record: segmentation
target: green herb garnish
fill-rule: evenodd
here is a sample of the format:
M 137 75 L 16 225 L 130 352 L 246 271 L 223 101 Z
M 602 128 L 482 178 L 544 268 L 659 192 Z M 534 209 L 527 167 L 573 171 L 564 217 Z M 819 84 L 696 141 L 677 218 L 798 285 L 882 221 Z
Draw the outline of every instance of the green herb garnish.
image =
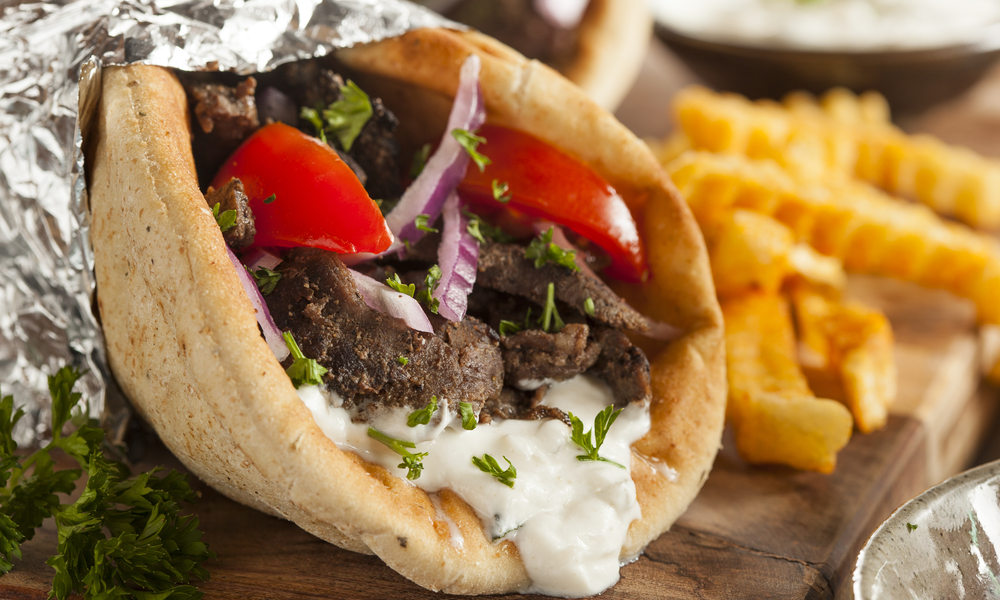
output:
M 556 332 L 560 331 L 565 327 L 565 323 L 561 318 L 555 305 L 555 288 L 554 283 L 550 282 L 547 288 L 547 297 L 542 316 L 538 320 L 544 332 L 550 332 L 550 327 Z
M 317 110 L 310 108 L 301 108 L 300 117 L 310 122 L 316 129 L 321 139 L 326 143 L 328 134 L 335 136 L 343 149 L 348 152 L 364 126 L 374 113 L 368 95 L 364 92 L 352 81 L 348 80 L 346 84 L 340 87 L 341 99 L 330 104 L 326 109 L 322 110 L 322 118 Z
M 584 310 L 585 314 L 591 317 L 595 317 L 595 305 L 592 297 L 586 297 L 584 304 Z
M 498 481 L 510 488 L 514 488 L 514 481 L 516 477 L 516 470 L 510 461 L 504 455 L 504 459 L 507 463 L 509 467 L 505 470 L 501 470 L 500 466 L 496 460 L 489 454 L 485 454 L 482 458 L 472 456 L 472 462 L 482 471 L 493 476 Z
M 439 299 L 433 298 L 432 294 L 440 282 L 442 275 L 441 269 L 438 265 L 434 265 L 429 269 L 424 282 L 424 288 L 414 296 L 418 301 L 423 302 L 432 313 L 438 314 L 439 303 Z
M 408 364 L 409 360 L 407 357 L 401 356 L 397 358 L 397 362 L 402 366 L 406 366 Z
M 471 404 L 467 402 L 459 402 L 459 408 L 462 420 L 462 427 L 466 430 L 474 430 L 477 425 L 477 419 Z
M 918 525 L 910 524 L 912 523 L 907 522 L 906 525 L 908 532 L 910 532 L 915 531 L 918 527 Z
M 315 359 L 306 358 L 293 338 L 291 332 L 283 332 L 283 337 L 288 348 L 294 360 L 293 364 L 285 370 L 296 389 L 304 385 L 320 385 L 322 382 L 322 376 L 327 373 L 327 369 L 319 364 Z
M 486 139 L 482 137 L 463 129 L 452 129 L 451 134 L 467 152 L 478 167 L 481 173 L 485 168 L 485 166 L 491 164 L 491 160 L 476 150 L 480 143 L 486 143 Z
M 273 193 L 262 202 L 265 204 L 269 204 L 273 203 L 276 199 L 276 195 L 277 194 Z
M 547 231 L 541 234 L 530 242 L 529 246 L 525 250 L 525 258 L 534 261 L 535 268 L 540 268 L 550 262 L 575 272 L 581 270 L 575 262 L 576 250 L 565 250 L 552 242 L 554 228 L 550 227 Z
M 498 227 L 491 226 L 474 213 L 464 207 L 463 214 L 470 219 L 467 228 L 468 233 L 481 243 L 485 243 L 489 241 L 504 243 L 512 241 L 514 238 Z
M 221 203 L 216 203 L 212 209 L 212 213 L 221 231 L 224 233 L 230 229 L 235 225 L 237 218 L 237 211 L 234 209 L 223 211 L 220 215 L 220 209 Z
M 414 223 L 417 229 L 423 231 L 428 232 L 435 233 L 439 232 L 439 230 L 428 225 L 429 215 L 425 214 L 420 214 L 414 219 Z
M 13 558 L 21 558 L 20 543 L 31 539 L 46 518 L 53 516 L 57 530 L 57 554 L 45 561 L 56 570 L 49 597 L 64 600 L 72 594 L 82 594 L 86 598 L 155 598 L 198 599 L 203 595 L 188 583 L 193 578 L 207 580 L 210 576 L 200 564 L 216 555 L 202 541 L 196 516 L 180 516 L 180 502 L 192 502 L 196 496 L 189 486 L 185 475 L 172 470 L 159 477 L 157 469 L 132 477 L 127 466 L 103 456 L 104 432 L 85 406 L 73 414 L 82 395 L 71 391 L 82 373 L 66 366 L 48 379 L 52 402 L 51 421 L 52 441 L 19 462 L 12 433 L 24 410 L 14 411 L 12 395 L 0 400 L 0 574 L 11 571 Z M 71 494 L 84 470 L 88 476 L 85 490 L 74 503 L 61 504 L 59 494 Z M 56 470 L 53 452 L 58 449 L 74 459 L 81 468 Z M 69 421 L 79 427 L 71 434 L 63 435 L 63 428 Z
M 400 279 L 398 273 L 394 273 L 392 278 L 386 278 L 386 284 L 390 287 L 398 292 L 405 294 L 411 297 L 414 296 L 416 287 L 415 284 L 404 284 Z
M 437 396 L 432 396 L 431 401 L 423 408 L 412 411 L 407 418 L 407 425 L 412 428 L 422 424 L 425 425 L 429 423 L 433 414 L 437 409 Z
M 521 326 L 517 323 L 507 320 L 501 320 L 499 326 L 499 332 L 501 336 L 506 336 L 516 334 L 522 330 Z
M 401 456 L 403 460 L 397 467 L 408 469 L 407 479 L 414 480 L 419 478 L 423 467 L 422 461 L 428 454 L 427 452 L 419 453 L 411 453 L 406 449 L 415 449 L 415 443 L 407 441 L 395 439 L 371 427 L 367 430 L 368 436 L 380 442 Z
M 582 421 L 571 413 L 568 414 L 572 425 L 572 432 L 571 439 L 587 453 L 583 455 L 578 455 L 577 459 L 581 461 L 603 461 L 624 469 L 624 466 L 614 461 L 599 456 L 598 452 L 603 443 L 610 428 L 623 409 L 615 411 L 612 404 L 597 414 L 593 429 L 584 433 Z
M 282 277 L 281 273 L 269 269 L 265 267 L 261 267 L 254 271 L 248 270 L 254 278 L 257 285 L 262 295 L 267 295 L 271 294 Z
M 505 204 L 509 202 L 511 198 L 511 194 L 509 190 L 509 186 L 507 182 L 500 182 L 496 179 L 493 179 L 491 183 L 493 197 L 498 201 Z
M 425 168 L 431 148 L 431 144 L 425 144 L 414 153 L 411 164 L 410 173 L 411 178 L 416 179 Z

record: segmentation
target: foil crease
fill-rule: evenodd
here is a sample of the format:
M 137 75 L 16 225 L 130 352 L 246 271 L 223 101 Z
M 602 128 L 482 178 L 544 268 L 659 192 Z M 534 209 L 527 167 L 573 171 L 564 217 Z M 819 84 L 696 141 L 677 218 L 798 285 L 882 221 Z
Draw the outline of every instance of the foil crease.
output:
M 220 69 L 244 74 L 268 70 L 288 62 L 325 55 L 334 49 L 396 36 L 412 29 L 431 26 L 459 27 L 426 9 L 401 0 L 200 0 L 155 2 L 147 0 L 85 0 L 29 3 L 9 0 L 0 4 L 0 201 L 0 393 L 13 395 L 26 413 L 14 433 L 19 445 L 29 445 L 47 439 L 50 404 L 46 377 L 66 363 L 87 371 L 77 388 L 118 442 L 129 413 L 111 378 L 93 300 L 95 287 L 83 163 L 81 130 L 86 130 L 99 102 L 101 66 L 141 62 L 188 70 Z

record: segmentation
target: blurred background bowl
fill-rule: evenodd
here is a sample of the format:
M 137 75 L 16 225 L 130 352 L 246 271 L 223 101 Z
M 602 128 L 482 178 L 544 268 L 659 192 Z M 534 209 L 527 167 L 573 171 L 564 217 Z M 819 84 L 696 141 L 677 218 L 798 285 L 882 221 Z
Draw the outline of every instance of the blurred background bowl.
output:
M 990 41 L 919 50 L 819 51 L 744 45 L 703 40 L 680 33 L 662 24 L 657 24 L 655 30 L 657 36 L 696 74 L 714 89 L 740 93 L 753 99 L 762 98 L 779 99 L 792 90 L 805 90 L 818 94 L 836 86 L 842 86 L 858 93 L 876 89 L 886 97 L 895 115 L 920 113 L 967 90 L 981 78 L 1000 56 L 1000 38 Z

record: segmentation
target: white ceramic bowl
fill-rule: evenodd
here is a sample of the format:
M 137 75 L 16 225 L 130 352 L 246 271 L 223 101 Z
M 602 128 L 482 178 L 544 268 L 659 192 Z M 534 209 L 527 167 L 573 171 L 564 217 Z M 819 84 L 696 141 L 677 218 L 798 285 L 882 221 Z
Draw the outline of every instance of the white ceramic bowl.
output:
M 859 555 L 853 578 L 855 600 L 862 600 L 1000 598 L 1000 460 L 970 470 L 931 488 L 896 510 L 873 534 Z

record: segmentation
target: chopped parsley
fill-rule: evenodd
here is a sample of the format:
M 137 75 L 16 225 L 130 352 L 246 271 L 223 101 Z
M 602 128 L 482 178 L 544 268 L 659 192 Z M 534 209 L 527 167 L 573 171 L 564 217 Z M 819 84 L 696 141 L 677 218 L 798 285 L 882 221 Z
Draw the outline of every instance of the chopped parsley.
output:
M 212 208 L 212 213 L 221 231 L 224 233 L 230 229 L 235 225 L 237 218 L 237 211 L 234 209 L 223 211 L 220 215 L 220 209 L 221 203 L 216 203 Z
M 254 278 L 259 289 L 262 295 L 267 295 L 271 294 L 282 277 L 281 273 L 269 269 L 265 267 L 261 267 L 254 271 L 248 270 Z
M 503 459 L 507 462 L 508 466 L 507 470 L 501 470 L 500 466 L 496 460 L 489 454 L 484 454 L 482 458 L 472 456 L 472 462 L 482 471 L 493 476 L 497 481 L 510 488 L 514 488 L 514 481 L 517 475 L 515 467 L 504 455 Z
M 81 594 L 86 598 L 201 598 L 201 594 L 189 583 L 192 578 L 206 580 L 210 577 L 201 564 L 216 555 L 201 540 L 197 516 L 180 514 L 181 502 L 192 502 L 197 494 L 190 489 L 185 475 L 173 470 L 159 476 L 157 469 L 131 477 L 127 466 L 109 459 L 103 455 L 104 432 L 85 406 L 77 407 L 81 394 L 71 391 L 82 374 L 72 367 L 64 367 L 48 379 L 52 399 L 51 422 L 52 441 L 27 456 L 16 454 L 17 444 L 11 433 L 24 413 L 19 407 L 15 412 L 12 395 L 0 399 L 0 575 L 12 570 L 12 559 L 21 557 L 20 544 L 32 538 L 45 519 L 53 516 L 57 530 L 56 554 L 46 561 L 55 571 L 49 598 L 64 600 L 72 594 Z M 53 452 L 59 449 L 79 463 L 80 468 L 56 470 Z M 71 494 L 84 471 L 88 474 L 85 489 L 75 502 L 62 504 L 58 494 Z M 77 429 L 66 436 L 62 432 L 67 423 L 77 424 Z
M 403 460 L 397 467 L 408 469 L 407 479 L 414 480 L 420 477 L 423 467 L 422 461 L 428 454 L 427 452 L 417 453 L 411 453 L 407 449 L 415 449 L 416 445 L 412 442 L 393 438 L 371 427 L 367 430 L 368 436 L 380 442 L 401 456 Z
M 438 408 L 436 396 L 432 396 L 430 402 L 423 408 L 412 411 L 407 418 L 407 425 L 412 428 L 422 424 L 425 425 L 429 423 L 433 414 Z
M 550 262 L 575 272 L 581 270 L 575 262 L 575 250 L 565 250 L 552 242 L 554 228 L 550 227 L 547 231 L 541 234 L 530 242 L 529 246 L 525 250 L 525 258 L 534 261 L 535 268 L 540 268 Z
M 438 233 L 439 230 L 428 225 L 429 215 L 425 214 L 420 214 L 414 219 L 414 223 L 417 229 L 422 231 L 434 233 Z
M 409 174 L 414 180 L 418 177 L 425 167 L 428 159 L 431 148 L 431 144 L 425 144 L 414 153 L 412 160 Z
M 386 284 L 397 292 L 413 297 L 415 293 L 416 288 L 415 284 L 404 284 L 400 279 L 398 273 L 394 273 L 392 278 L 386 278 Z
M 597 414 L 593 429 L 584 433 L 582 421 L 571 413 L 568 414 L 572 425 L 572 441 L 582 448 L 587 454 L 576 456 L 579 461 L 603 461 L 624 469 L 623 465 L 600 456 L 598 453 L 610 428 L 623 409 L 615 411 L 612 404 Z
M 467 402 L 459 402 L 459 408 L 462 420 L 462 427 L 466 430 L 474 430 L 477 425 L 477 419 L 471 404 Z
M 406 356 L 401 356 L 397 358 L 397 362 L 402 366 L 406 366 L 408 364 L 409 360 Z
M 506 336 L 518 333 L 523 329 L 519 324 L 512 321 L 506 320 L 501 320 L 499 326 L 499 332 L 501 336 Z
M 907 522 L 906 525 L 908 532 L 908 533 L 914 531 L 918 528 L 918 525 L 910 524 L 912 523 Z
M 276 199 L 276 195 L 277 194 L 273 193 L 271 195 L 264 200 L 263 201 L 264 204 L 269 204 L 273 203 Z
M 424 288 L 414 296 L 418 301 L 423 302 L 432 313 L 438 314 L 439 299 L 433 298 L 432 294 L 440 282 L 442 275 L 442 271 L 438 265 L 433 265 L 428 271 L 424 283 Z
M 451 134 L 466 151 L 478 167 L 481 173 L 485 168 L 485 166 L 491 164 L 491 160 L 479 152 L 477 148 L 480 143 L 486 143 L 486 139 L 466 130 L 456 128 L 451 131 Z
M 493 197 L 498 201 L 505 204 L 509 202 L 511 198 L 511 194 L 509 190 L 509 186 L 507 182 L 500 182 L 496 179 L 493 179 L 491 183 Z
M 565 327 L 565 323 L 561 318 L 555 305 L 555 288 L 554 283 L 550 282 L 547 289 L 547 297 L 542 316 L 538 320 L 544 332 L 550 332 L 550 327 L 556 332 L 560 331 Z
M 327 369 L 319 364 L 315 359 L 306 358 L 293 338 L 291 332 L 283 332 L 283 337 L 288 348 L 294 360 L 293 364 L 285 370 L 296 389 L 304 385 L 320 385 L 322 382 L 322 376 L 327 373 Z
M 584 304 L 584 310 L 585 314 L 591 317 L 595 317 L 595 306 L 594 301 L 592 297 L 586 297 Z
M 512 242 L 514 238 L 498 227 L 490 225 L 484 221 L 479 216 L 465 208 L 462 213 L 470 219 L 467 228 L 468 233 L 474 238 L 481 243 L 485 243 L 491 241 L 502 243 Z
M 349 151 L 364 126 L 374 113 L 368 95 L 363 91 L 352 81 L 348 80 L 346 84 L 340 87 L 341 99 L 334 102 L 321 112 L 307 107 L 301 108 L 300 117 L 310 122 L 315 128 L 323 141 L 327 142 L 327 134 L 334 135 L 344 151 Z

